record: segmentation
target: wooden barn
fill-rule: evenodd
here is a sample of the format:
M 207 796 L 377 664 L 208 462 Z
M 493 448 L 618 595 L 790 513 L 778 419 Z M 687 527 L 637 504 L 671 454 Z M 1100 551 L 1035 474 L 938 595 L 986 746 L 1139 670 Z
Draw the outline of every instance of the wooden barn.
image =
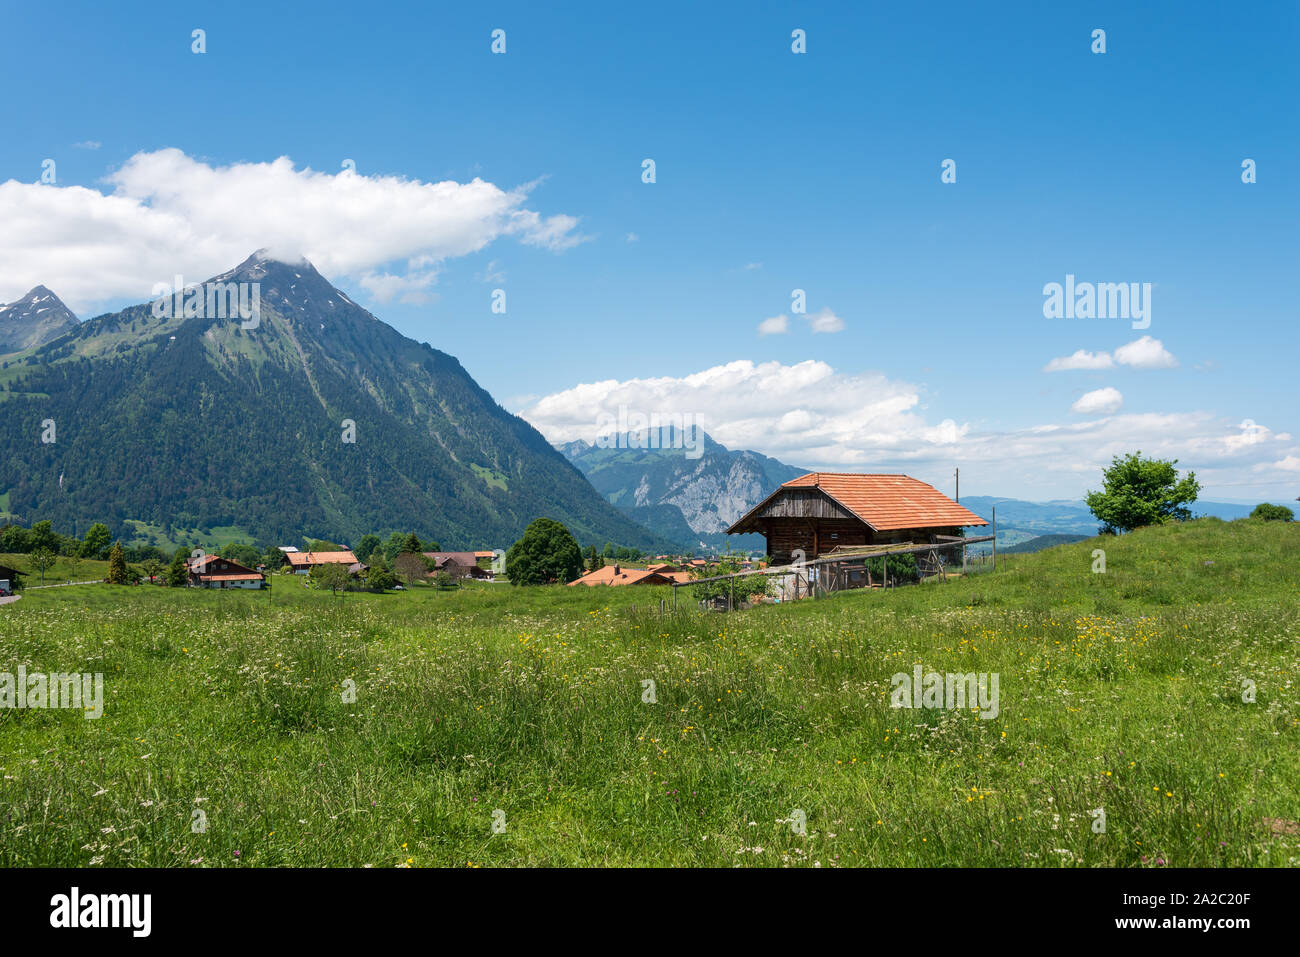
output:
M 909 543 L 919 545 L 953 539 L 963 527 L 988 525 L 986 521 L 929 485 L 906 475 L 812 472 L 785 483 L 726 530 L 728 534 L 759 533 L 766 537 L 768 554 L 778 566 L 792 562 L 795 550 L 802 550 L 807 561 L 853 547 Z

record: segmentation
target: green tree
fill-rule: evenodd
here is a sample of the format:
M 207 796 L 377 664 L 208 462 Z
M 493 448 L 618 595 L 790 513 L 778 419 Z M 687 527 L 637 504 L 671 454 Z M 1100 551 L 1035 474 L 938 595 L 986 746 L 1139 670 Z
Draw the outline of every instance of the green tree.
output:
M 403 539 L 401 552 L 412 553 L 419 553 L 424 550 L 418 537 L 413 531 Z
M 188 565 L 189 551 L 185 546 L 181 546 L 174 554 L 166 572 L 166 586 L 171 587 L 185 587 L 189 580 L 189 572 Z
M 1266 503 L 1261 503 L 1254 508 L 1250 514 L 1250 518 L 1261 519 L 1267 521 L 1282 521 L 1289 522 L 1294 520 L 1294 513 L 1289 507 Z
M 262 562 L 266 567 L 268 573 L 273 573 L 288 563 L 285 554 L 277 547 L 273 546 L 266 549 L 262 556 Z
M 227 543 L 218 551 L 221 556 L 251 569 L 256 569 L 257 564 L 261 561 L 261 555 L 256 548 L 249 545 L 237 543 Z
M 314 552 L 331 551 L 343 551 L 347 550 L 345 546 L 326 540 L 306 539 L 306 550 Z
M 397 583 L 396 577 L 392 572 L 383 556 L 382 552 L 373 555 L 373 559 L 369 564 L 365 579 L 366 585 L 369 589 L 380 592 L 394 587 Z
M 363 562 L 370 563 L 370 557 L 377 548 L 381 547 L 382 543 L 381 539 L 377 535 L 371 534 L 366 534 L 358 541 L 353 550 L 359 561 Z
M 402 533 L 398 532 L 393 532 L 383 545 L 383 554 L 387 562 L 391 563 L 395 560 L 396 556 L 404 550 L 404 545 L 406 536 Z
M 163 570 L 163 566 L 159 560 L 151 557 L 143 563 L 144 570 L 151 582 L 155 582 L 161 574 Z
M 340 564 L 331 563 L 313 566 L 309 574 L 309 578 L 314 581 L 319 588 L 329 588 L 332 594 L 337 594 L 346 589 L 351 579 L 346 567 Z
M 54 565 L 57 557 L 53 551 L 47 547 L 38 547 L 29 554 L 29 559 L 33 567 L 40 573 L 42 583 L 44 583 L 45 577 L 45 572 Z
M 107 580 L 109 584 L 127 585 L 127 568 L 123 551 L 120 543 L 114 542 L 109 553 L 109 566 Z
M 585 560 L 587 571 L 593 571 L 604 567 L 605 563 L 603 558 L 597 551 L 594 545 L 588 547 Z
M 568 529 L 558 521 L 543 517 L 535 520 L 527 527 L 523 535 L 507 552 L 506 561 L 507 574 L 512 585 L 531 585 L 555 582 L 566 583 L 575 579 L 583 573 L 583 562 L 580 548 Z
M 56 554 L 61 543 L 61 537 L 52 530 L 52 523 L 48 520 L 43 520 L 35 523 L 29 533 L 29 549 L 33 551 L 37 549 L 47 549 Z
M 1170 521 L 1191 519 L 1191 512 L 1187 506 L 1196 500 L 1200 487 L 1191 471 L 1180 481 L 1176 467 L 1177 460 L 1143 459 L 1140 451 L 1126 456 L 1115 456 L 1111 467 L 1103 471 L 1103 491 L 1087 493 L 1087 506 L 1102 523 L 1102 532 L 1127 531 L 1146 526 L 1164 524 Z
M 105 524 L 96 522 L 90 526 L 80 547 L 79 554 L 83 557 L 96 560 L 102 560 L 108 556 L 112 542 L 110 530 Z
M 767 594 L 769 584 L 767 575 L 753 574 L 734 578 L 708 582 L 691 586 L 691 592 L 697 600 L 706 600 L 718 597 L 731 598 L 738 604 L 755 596 Z M 715 567 L 699 569 L 692 573 L 694 578 L 711 578 L 723 575 L 734 575 L 745 570 L 741 564 L 743 558 L 741 554 L 728 551 L 721 555 Z
M 20 525 L 10 524 L 0 530 L 0 552 L 7 553 L 27 553 L 31 547 L 29 531 Z

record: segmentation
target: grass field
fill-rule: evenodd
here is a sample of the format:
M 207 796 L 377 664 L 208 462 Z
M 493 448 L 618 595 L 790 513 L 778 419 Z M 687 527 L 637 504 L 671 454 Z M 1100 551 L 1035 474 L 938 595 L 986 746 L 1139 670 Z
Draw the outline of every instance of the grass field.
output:
M 0 670 L 103 672 L 104 716 L 96 721 L 68 711 L 0 709 L 0 865 L 207 866 L 794 865 L 1295 866 L 1300 849 L 1300 525 L 1207 519 L 1013 557 L 1004 570 L 883 593 L 863 591 L 734 613 L 657 613 L 667 589 L 514 588 L 501 584 L 336 598 L 278 579 L 269 595 L 97 585 L 37 590 L 0 611 Z M 1000 714 L 987 721 L 971 710 L 891 709 L 890 677 L 919 665 L 942 672 L 991 672 L 1000 675 Z M 1106 548 L 1106 573 L 1092 573 L 1094 547 Z M 654 680 L 656 703 L 643 702 L 644 680 Z M 1256 683 L 1255 702 L 1242 701 L 1245 680 Z M 1105 833 L 1093 832 L 1096 809 L 1104 809 Z M 206 814 L 206 831 L 192 829 L 196 809 Z M 351 678 L 356 703 L 342 701 Z

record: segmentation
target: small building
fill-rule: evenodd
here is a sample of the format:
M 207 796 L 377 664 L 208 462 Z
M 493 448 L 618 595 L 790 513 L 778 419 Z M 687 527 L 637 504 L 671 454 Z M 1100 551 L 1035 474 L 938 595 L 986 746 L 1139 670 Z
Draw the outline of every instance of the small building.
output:
M 203 557 L 188 560 L 189 580 L 190 587 L 228 589 L 226 588 L 261 589 L 265 582 L 264 575 L 229 559 L 216 555 L 204 555 Z
M 811 472 L 785 483 L 727 529 L 728 534 L 759 533 L 766 537 L 768 554 L 776 565 L 790 564 L 798 550 L 809 561 L 835 551 L 855 547 L 895 544 L 953 544 L 962 528 L 990 524 L 928 484 L 906 475 Z
M 17 585 L 20 580 L 20 572 L 17 570 L 8 566 L 0 565 L 0 594 L 8 595 L 14 593 Z
M 313 566 L 335 564 L 342 565 L 347 568 L 358 563 L 358 559 L 351 550 L 336 551 L 302 552 L 297 551 L 286 552 L 285 556 L 293 573 L 301 575 L 308 575 Z
M 463 551 L 465 552 L 424 552 L 423 555 L 434 563 L 432 574 L 445 571 L 457 578 L 469 577 L 479 579 L 487 579 L 492 577 L 490 571 L 479 564 L 480 559 L 485 556 L 490 559 L 494 553 L 486 552 Z
M 671 585 L 677 580 L 676 575 L 682 574 L 689 578 L 687 573 L 661 572 L 648 569 L 624 568 L 618 564 L 612 564 L 591 571 L 568 583 L 569 586 L 582 585 L 592 586 L 603 585 L 617 586 L 632 585 Z

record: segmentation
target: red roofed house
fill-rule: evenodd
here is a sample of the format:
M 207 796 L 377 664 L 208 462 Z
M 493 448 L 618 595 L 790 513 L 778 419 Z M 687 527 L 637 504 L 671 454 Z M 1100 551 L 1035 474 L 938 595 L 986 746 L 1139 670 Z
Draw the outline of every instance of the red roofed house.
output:
M 582 585 L 594 586 L 601 585 L 621 586 L 626 585 L 671 585 L 682 573 L 659 571 L 648 569 L 624 568 L 618 564 L 612 564 L 591 571 L 577 579 L 568 583 L 569 586 Z
M 493 557 L 493 552 L 480 552 L 466 551 L 464 552 L 422 552 L 424 556 L 434 562 L 434 572 L 445 571 L 457 578 L 469 577 L 479 579 L 492 578 L 490 571 L 479 564 L 480 559 Z
M 229 559 L 214 554 L 188 560 L 190 586 L 204 588 L 242 588 L 261 589 L 265 580 L 262 574 Z
M 350 549 L 341 551 L 324 551 L 286 552 L 285 556 L 293 573 L 303 575 L 309 574 L 312 567 L 317 565 L 338 564 L 348 567 L 358 564 L 358 559 Z
M 940 542 L 940 536 L 956 536 L 961 528 L 989 524 L 930 485 L 905 475 L 812 472 L 787 482 L 728 528 L 728 534 L 759 533 L 767 538 L 767 552 L 779 566 L 792 562 L 795 549 L 802 550 L 806 560 L 813 560 L 838 548 L 911 542 L 917 545 Z

